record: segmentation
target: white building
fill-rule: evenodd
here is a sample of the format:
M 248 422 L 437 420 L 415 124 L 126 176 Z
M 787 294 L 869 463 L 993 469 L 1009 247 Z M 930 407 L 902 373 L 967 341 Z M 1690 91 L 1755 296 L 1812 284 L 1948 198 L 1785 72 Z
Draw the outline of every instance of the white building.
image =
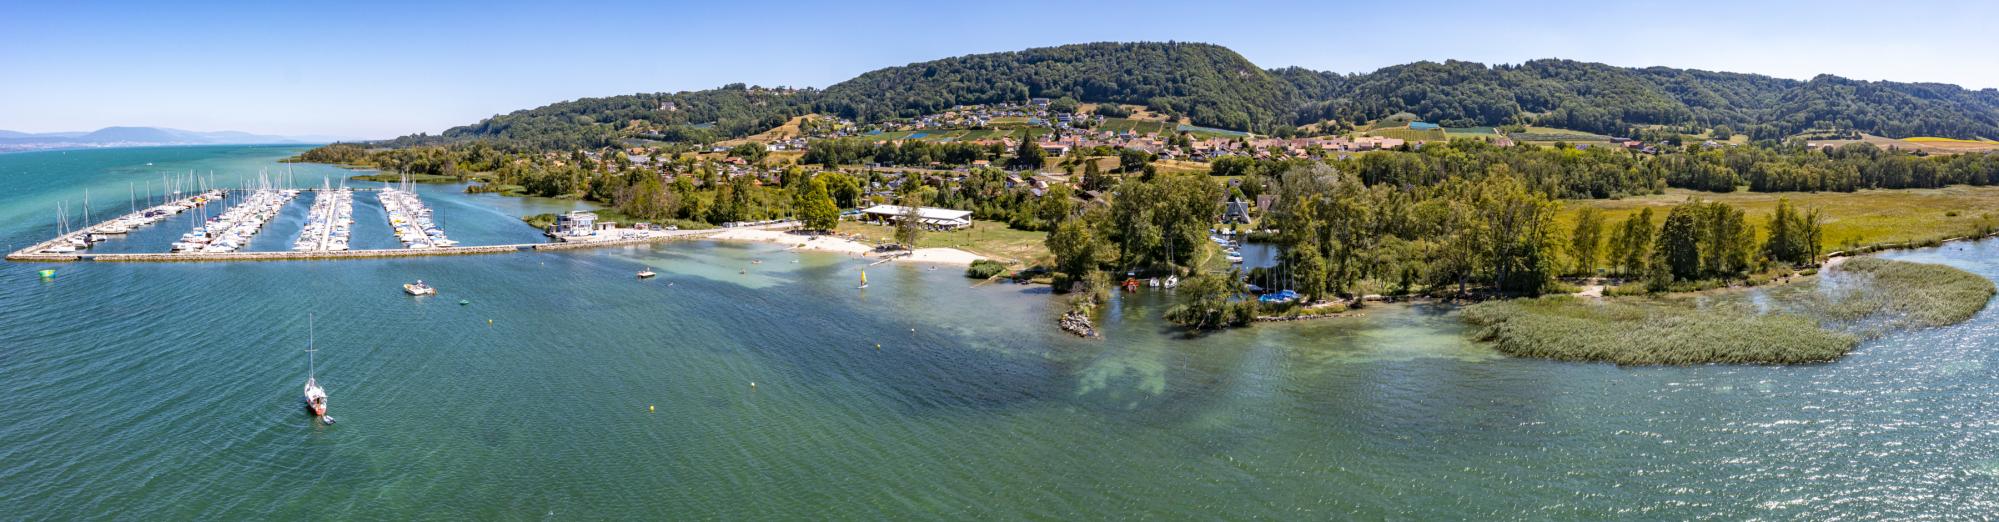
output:
M 919 223 L 932 228 L 947 230 L 954 230 L 971 226 L 972 212 L 928 207 L 918 207 L 917 212 Z M 906 207 L 894 205 L 877 205 L 863 210 L 863 215 L 868 219 L 883 223 L 889 223 L 901 220 L 908 212 Z

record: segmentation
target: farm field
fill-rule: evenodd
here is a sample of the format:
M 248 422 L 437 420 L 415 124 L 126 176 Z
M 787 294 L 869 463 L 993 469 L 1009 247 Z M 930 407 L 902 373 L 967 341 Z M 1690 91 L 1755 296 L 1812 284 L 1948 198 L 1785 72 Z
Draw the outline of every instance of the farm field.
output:
M 1557 218 L 1559 235 L 1565 237 L 1573 228 L 1576 212 L 1584 205 L 1605 209 L 1606 229 L 1644 208 L 1653 208 L 1655 227 L 1661 225 L 1665 214 L 1672 206 L 1692 198 L 1723 202 L 1743 209 L 1760 236 L 1767 234 L 1767 221 L 1779 198 L 1786 198 L 1800 210 L 1819 209 L 1825 214 L 1822 244 L 1828 252 L 1875 244 L 1917 242 L 1963 236 L 1975 233 L 1982 227 L 1999 226 L 1999 187 L 1977 187 L 1960 185 L 1937 189 L 1866 190 L 1850 193 L 1765 193 L 1739 192 L 1720 194 L 1670 188 L 1663 194 L 1611 200 L 1568 201 Z
M 1814 146 L 1837 146 L 1862 142 L 1885 148 L 1893 147 L 1905 150 L 1921 151 L 1934 154 L 1954 154 L 1999 151 L 1999 141 L 1982 140 L 1972 140 L 1932 137 L 1916 137 L 1899 139 L 1863 134 L 1861 140 L 1812 140 L 1808 142 Z

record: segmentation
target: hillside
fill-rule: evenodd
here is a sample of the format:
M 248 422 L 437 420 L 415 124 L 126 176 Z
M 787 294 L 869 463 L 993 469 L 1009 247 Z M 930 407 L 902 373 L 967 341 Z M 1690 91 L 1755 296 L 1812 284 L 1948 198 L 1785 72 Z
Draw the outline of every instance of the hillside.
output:
M 735 84 L 711 90 L 585 98 L 497 116 L 434 136 L 406 136 L 389 144 L 492 139 L 540 149 L 606 145 L 626 137 L 705 142 L 757 134 L 807 113 L 837 115 L 865 123 L 930 114 L 957 105 L 1068 97 L 1081 101 L 1139 104 L 1202 126 L 1267 133 L 1327 120 L 1366 121 L 1402 112 L 1447 126 L 1466 127 L 1524 123 L 1610 134 L 1625 134 L 1637 127 L 1659 125 L 1701 129 L 1723 126 L 1759 139 L 1777 139 L 1811 130 L 1848 129 L 1890 137 L 1931 136 L 1970 139 L 1999 137 L 1999 90 L 1974 91 L 1943 84 L 1856 81 L 1824 75 L 1806 82 L 1749 74 L 1658 67 L 1632 68 L 1556 59 L 1492 66 L 1466 61 L 1417 62 L 1352 76 L 1297 68 L 1264 69 L 1226 48 L 1204 43 L 1092 43 L 955 57 L 875 70 L 823 89 L 769 89 Z

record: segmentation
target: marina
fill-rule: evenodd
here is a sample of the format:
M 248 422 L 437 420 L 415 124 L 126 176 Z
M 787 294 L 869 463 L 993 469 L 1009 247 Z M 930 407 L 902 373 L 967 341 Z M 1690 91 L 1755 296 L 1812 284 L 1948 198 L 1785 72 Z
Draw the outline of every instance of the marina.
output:
M 431 211 L 405 181 L 398 187 L 384 187 L 379 194 L 381 204 L 387 212 L 389 221 L 397 238 L 404 244 L 405 248 L 417 250 L 457 246 L 457 242 L 447 238 L 443 231 L 433 221 Z
M 345 187 L 333 189 L 328 186 L 316 193 L 307 220 L 292 248 L 295 251 L 343 251 L 348 249 L 351 234 L 354 191 Z
M 226 253 L 241 250 L 288 203 L 298 195 L 301 191 L 269 188 L 262 188 L 251 191 L 244 201 L 214 217 L 203 220 L 171 246 L 174 252 Z

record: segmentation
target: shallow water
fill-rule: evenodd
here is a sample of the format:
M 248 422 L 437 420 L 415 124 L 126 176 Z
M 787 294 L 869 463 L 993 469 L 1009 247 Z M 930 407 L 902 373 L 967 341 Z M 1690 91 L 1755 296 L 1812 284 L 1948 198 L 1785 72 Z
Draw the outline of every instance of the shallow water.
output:
M 1156 291 L 1121 295 L 1105 313 L 1106 340 L 1076 340 L 1055 330 L 1045 287 L 971 284 L 955 270 L 874 266 L 866 291 L 853 288 L 864 261 L 834 254 L 789 254 L 769 245 L 690 242 L 600 250 L 438 258 L 213 264 L 0 264 L 0 505 L 9 518 L 799 518 L 1401 518 L 1405 519 L 1983 517 L 1999 509 L 1997 311 L 1956 326 L 1896 334 L 1865 344 L 1840 363 L 1790 367 L 1626 368 L 1505 358 L 1467 341 L 1447 308 L 1377 307 L 1358 318 L 1277 324 L 1188 338 L 1156 320 L 1168 299 Z M 56 200 L 123 191 L 127 181 L 178 168 L 251 175 L 297 148 L 196 147 L 0 154 L 0 241 L 28 245 L 49 233 Z M 476 245 L 540 240 L 516 216 L 567 209 L 573 202 L 467 195 L 443 185 L 420 188 L 452 238 Z M 314 426 L 300 409 L 307 313 L 316 314 L 320 370 L 338 425 Z M 1894 255 L 1999 277 L 1999 247 L 1985 242 Z M 357 248 L 371 237 L 393 244 L 371 195 L 356 195 Z M 441 288 L 439 297 L 407 298 L 396 286 L 419 277 Z M 326 166 L 292 165 L 298 178 L 346 174 Z M 662 274 L 642 283 L 631 275 L 644 265 Z M 127 246 L 153 252 L 136 233 Z

